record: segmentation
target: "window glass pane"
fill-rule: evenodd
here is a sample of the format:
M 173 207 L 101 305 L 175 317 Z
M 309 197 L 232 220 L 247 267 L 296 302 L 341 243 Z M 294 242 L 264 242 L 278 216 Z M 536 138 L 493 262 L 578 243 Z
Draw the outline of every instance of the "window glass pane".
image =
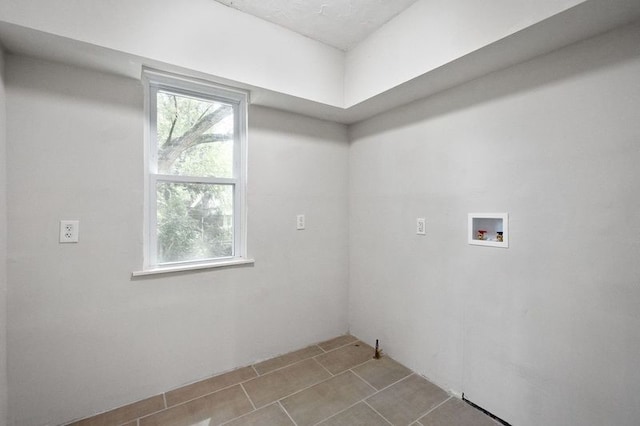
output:
M 234 114 L 233 107 L 229 104 L 167 92 L 159 91 L 157 95 L 157 135 L 158 157 L 158 173 L 165 174 L 229 178 L 233 177 L 233 148 Z
M 158 263 L 192 261 L 233 256 L 233 185 L 157 182 L 157 255 Z

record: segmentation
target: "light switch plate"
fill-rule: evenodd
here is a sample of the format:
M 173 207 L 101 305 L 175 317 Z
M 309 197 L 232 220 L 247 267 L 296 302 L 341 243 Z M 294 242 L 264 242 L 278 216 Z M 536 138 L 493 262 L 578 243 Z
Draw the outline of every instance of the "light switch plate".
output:
M 417 218 L 416 225 L 416 234 L 419 235 L 426 235 L 426 222 L 425 218 Z

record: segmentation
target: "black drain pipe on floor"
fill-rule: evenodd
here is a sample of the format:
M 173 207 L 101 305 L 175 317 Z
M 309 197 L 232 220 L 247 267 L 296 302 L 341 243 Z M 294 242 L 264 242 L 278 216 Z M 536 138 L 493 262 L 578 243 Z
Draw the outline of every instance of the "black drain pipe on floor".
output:
M 381 357 L 381 351 L 379 348 L 379 341 L 380 340 L 376 339 L 375 350 L 373 358 L 376 359 L 380 359 Z

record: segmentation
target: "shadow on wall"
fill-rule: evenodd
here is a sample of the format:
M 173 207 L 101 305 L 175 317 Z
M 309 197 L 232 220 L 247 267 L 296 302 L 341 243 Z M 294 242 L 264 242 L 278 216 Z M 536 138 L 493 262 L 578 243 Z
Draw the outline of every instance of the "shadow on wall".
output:
M 256 105 L 250 105 L 248 117 L 249 121 L 249 127 L 253 130 L 258 130 L 275 134 L 280 134 L 284 133 L 299 136 L 304 138 L 321 140 L 324 144 L 329 143 L 334 143 L 341 144 L 347 140 L 347 126 L 328 121 L 324 121 L 314 118 L 298 115 L 296 119 L 291 119 L 293 113 Z M 287 119 L 283 119 L 283 113 Z M 249 143 L 251 146 L 251 139 Z
M 596 72 L 597 70 L 629 61 L 640 56 L 640 24 L 636 23 L 587 40 L 581 41 L 573 45 L 570 50 L 564 48 L 493 73 L 492 78 L 480 77 L 471 81 L 397 108 L 389 113 L 384 113 L 367 120 L 366 130 L 356 125 L 351 140 L 386 132 L 394 128 L 400 128 L 410 124 L 443 115 L 497 99 L 533 90 L 539 87 L 555 84 L 578 75 Z M 466 57 L 460 60 L 473 60 Z
M 120 76 L 112 75 L 108 73 L 91 71 L 83 73 L 77 73 L 77 67 L 60 63 L 44 61 L 30 58 L 17 56 L 21 61 L 28 62 L 31 69 L 46 73 L 45 69 L 54 64 L 57 69 L 66 69 L 77 77 L 71 83 L 64 73 L 49 73 L 49 78 L 38 81 L 37 85 L 24 86 L 24 79 L 14 79 L 10 82 L 12 87 L 26 93 L 33 92 L 43 96 L 59 99 L 61 104 L 66 100 L 70 99 L 80 102 L 87 102 L 93 104 L 102 104 L 119 108 L 132 109 L 142 114 L 143 97 L 143 91 L 140 81 L 135 79 L 124 79 Z M 123 98 L 121 92 L 107 89 L 113 85 L 120 86 L 124 83 L 129 85 L 127 92 L 130 96 Z

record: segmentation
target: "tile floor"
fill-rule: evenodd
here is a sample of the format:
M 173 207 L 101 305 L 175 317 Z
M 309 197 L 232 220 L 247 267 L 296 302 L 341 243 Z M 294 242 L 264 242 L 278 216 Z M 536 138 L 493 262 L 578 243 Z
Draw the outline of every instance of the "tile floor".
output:
M 256 364 L 198 382 L 71 424 L 73 426 L 195 426 L 232 425 L 290 426 L 294 425 L 353 426 L 401 425 L 424 426 L 494 426 L 498 424 L 488 416 L 457 399 L 387 356 L 377 360 L 371 358 L 375 350 L 349 334 Z

